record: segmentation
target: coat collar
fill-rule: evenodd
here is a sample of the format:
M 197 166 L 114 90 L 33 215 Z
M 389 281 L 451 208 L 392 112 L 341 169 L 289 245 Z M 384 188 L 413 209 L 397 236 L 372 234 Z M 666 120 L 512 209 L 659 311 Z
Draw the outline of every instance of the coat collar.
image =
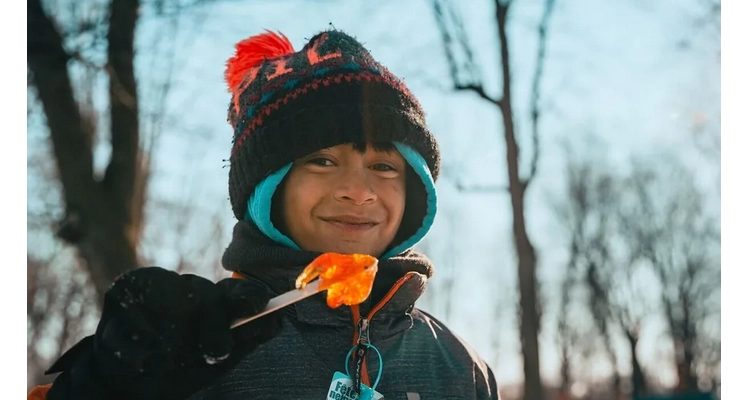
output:
M 371 295 L 359 307 L 359 314 L 363 317 L 372 316 L 371 336 L 388 335 L 411 326 L 410 314 L 418 298 L 424 293 L 427 281 L 433 272 L 433 266 L 425 256 L 412 250 L 408 250 L 396 256 L 379 260 L 379 269 Z M 239 221 L 234 228 L 232 240 L 225 252 L 222 261 L 223 267 L 230 271 L 236 271 L 245 278 L 258 280 L 270 287 L 272 291 L 278 294 L 294 289 L 296 278 L 309 263 L 322 253 L 291 249 L 277 244 L 263 235 L 251 221 Z M 356 323 L 354 316 L 355 312 L 352 308 L 344 306 L 330 310 L 325 301 L 325 293 L 321 293 L 296 303 L 285 310 L 288 316 L 304 324 L 327 326 L 351 326 Z

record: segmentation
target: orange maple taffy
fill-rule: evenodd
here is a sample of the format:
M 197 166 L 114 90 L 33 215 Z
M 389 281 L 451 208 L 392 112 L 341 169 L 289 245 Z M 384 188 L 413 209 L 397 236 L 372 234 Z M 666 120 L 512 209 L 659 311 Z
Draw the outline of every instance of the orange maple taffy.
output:
M 329 307 L 334 308 L 344 305 L 353 305 L 362 303 L 370 294 L 377 270 L 377 258 L 368 255 L 358 254 L 347 255 L 335 253 L 325 253 L 317 258 L 305 268 L 296 281 L 296 288 L 301 289 L 316 278 L 320 279 L 319 290 L 327 290 L 327 303 Z

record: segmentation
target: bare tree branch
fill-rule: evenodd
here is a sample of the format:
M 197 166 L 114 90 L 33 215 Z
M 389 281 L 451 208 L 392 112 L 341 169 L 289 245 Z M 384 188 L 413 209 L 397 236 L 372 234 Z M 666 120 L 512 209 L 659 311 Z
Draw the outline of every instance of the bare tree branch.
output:
M 631 177 L 629 191 L 634 192 L 634 204 L 622 218 L 626 236 L 637 257 L 647 262 L 658 278 L 662 286 L 660 293 L 663 313 L 674 348 L 674 363 L 678 378 L 678 385 L 676 389 L 679 393 L 692 393 L 698 391 L 698 364 L 706 362 L 699 359 L 702 353 L 700 346 L 701 340 L 698 327 L 720 306 L 705 300 L 720 290 L 718 263 L 711 261 L 713 257 L 718 257 L 718 245 L 707 213 L 704 196 L 695 186 L 692 174 L 679 165 L 675 165 L 670 176 L 659 179 L 647 171 L 635 167 L 635 174 Z
M 455 91 L 471 91 L 477 94 L 483 99 L 496 105 L 500 102 L 487 94 L 480 80 L 477 66 L 473 59 L 473 53 L 463 26 L 453 8 L 441 4 L 441 0 L 433 0 L 433 7 L 435 16 L 437 20 L 442 39 L 444 52 L 449 65 L 450 74 Z M 464 53 L 466 60 L 461 67 L 456 52 Z M 458 43 L 454 43 L 454 37 L 449 31 L 450 27 L 455 28 Z M 468 75 L 469 83 L 465 83 L 461 75 Z M 454 46 L 458 46 L 458 50 L 454 50 Z
M 537 170 L 540 148 L 539 137 L 540 97 L 541 83 L 543 75 L 546 56 L 547 42 L 547 32 L 555 3 L 555 0 L 546 0 L 544 11 L 538 29 L 538 39 L 539 41 L 536 60 L 536 66 L 533 78 L 531 94 L 531 112 L 532 134 L 532 154 L 530 174 L 524 182 L 524 186 L 527 186 L 535 177 Z
M 46 115 L 59 172 L 64 191 L 65 203 L 71 207 L 79 207 L 87 203 L 86 194 L 91 192 L 95 184 L 93 176 L 91 140 L 93 133 L 88 131 L 87 126 L 83 121 L 76 102 L 67 70 L 67 64 L 70 58 L 63 48 L 62 38 L 49 17 L 45 14 L 40 0 L 29 0 L 27 14 L 27 64 L 32 73 L 34 84 Z
M 112 0 L 108 40 L 108 72 L 110 80 L 109 98 L 110 100 L 112 156 L 104 177 L 104 184 L 115 198 L 126 199 L 123 205 L 123 218 L 127 222 L 137 168 L 137 160 L 139 140 L 138 121 L 138 105 L 134 67 L 134 37 L 138 6 L 138 0 Z
M 447 17 L 439 0 L 433 0 L 433 6 L 434 14 L 437 20 L 437 25 L 440 31 L 443 44 L 444 53 L 448 62 L 451 79 L 455 86 L 460 81 L 459 77 L 458 66 L 452 50 L 452 37 L 448 31 L 449 24 L 447 21 Z
M 499 100 L 494 99 L 487 94 L 482 86 L 477 85 L 473 84 L 467 85 L 460 85 L 458 84 L 454 86 L 456 91 L 466 91 L 464 90 L 472 91 L 478 94 L 481 98 L 490 102 L 494 104 L 499 104 Z
M 470 185 L 464 184 L 460 182 L 454 182 L 454 185 L 459 192 L 466 193 L 501 193 L 506 192 L 509 190 L 507 186 L 499 185 Z

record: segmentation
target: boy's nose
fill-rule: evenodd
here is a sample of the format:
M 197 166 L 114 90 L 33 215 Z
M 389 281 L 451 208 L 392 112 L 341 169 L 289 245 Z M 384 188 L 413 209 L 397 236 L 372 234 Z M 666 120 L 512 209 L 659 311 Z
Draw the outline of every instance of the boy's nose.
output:
M 340 182 L 335 191 L 335 196 L 337 200 L 348 202 L 357 205 L 362 205 L 371 203 L 375 201 L 377 197 L 369 182 L 366 171 L 360 168 L 345 172 L 340 178 Z

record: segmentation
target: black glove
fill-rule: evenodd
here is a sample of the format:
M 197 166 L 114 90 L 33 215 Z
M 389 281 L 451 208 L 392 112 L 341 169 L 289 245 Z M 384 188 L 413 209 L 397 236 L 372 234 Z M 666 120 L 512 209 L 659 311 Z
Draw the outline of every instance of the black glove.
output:
M 82 340 L 64 354 L 46 373 L 63 372 L 55 380 L 47 396 L 47 400 L 90 399 L 183 399 L 211 384 L 214 380 L 233 367 L 247 354 L 261 344 L 276 336 L 281 331 L 281 313 L 273 313 L 231 330 L 232 320 L 258 313 L 265 307 L 271 295 L 266 286 L 254 281 L 228 278 L 216 283 L 194 275 L 182 275 L 157 267 L 135 269 L 120 276 L 106 293 L 100 321 L 95 334 Z

